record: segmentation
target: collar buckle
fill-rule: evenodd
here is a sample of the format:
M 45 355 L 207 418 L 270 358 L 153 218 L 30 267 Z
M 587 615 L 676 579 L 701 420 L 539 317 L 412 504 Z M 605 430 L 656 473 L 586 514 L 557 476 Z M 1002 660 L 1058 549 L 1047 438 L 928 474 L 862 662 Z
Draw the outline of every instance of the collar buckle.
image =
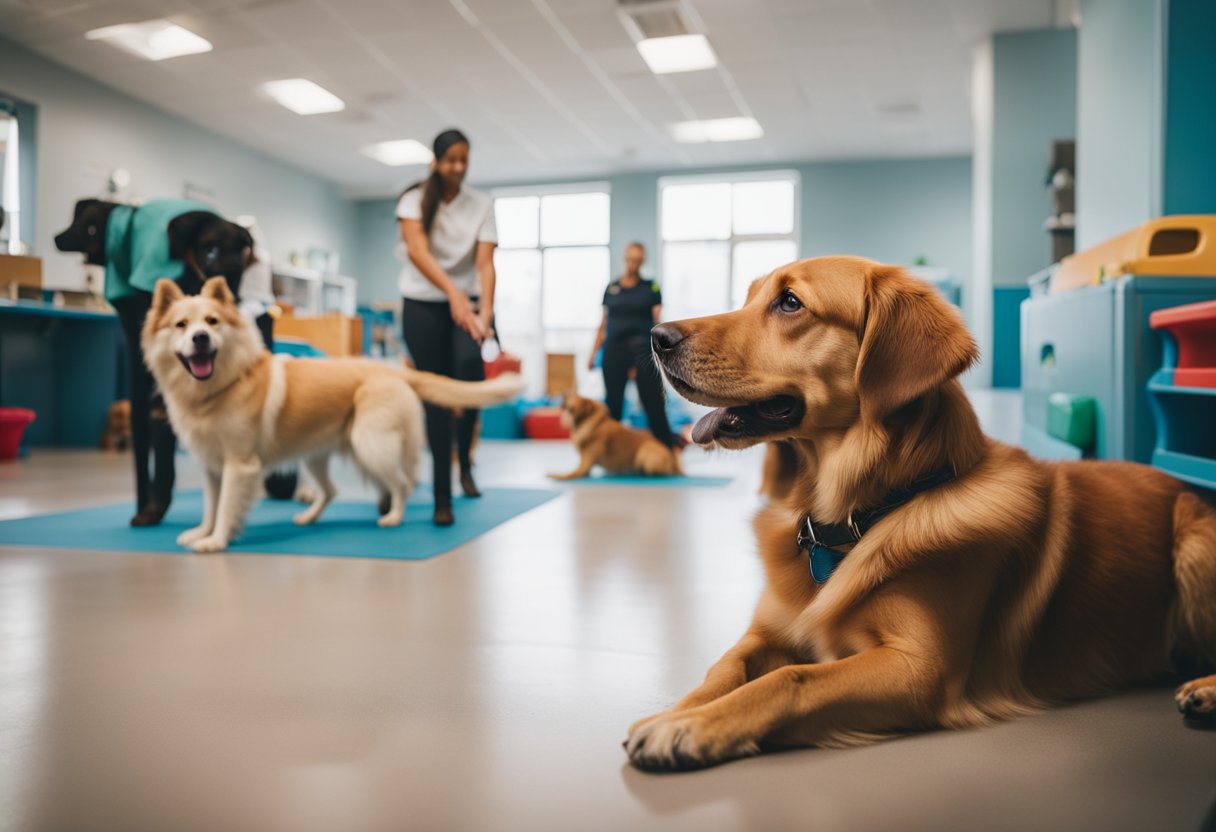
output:
M 797 536 L 797 543 L 801 549 L 809 550 L 819 542 L 814 531 L 814 525 L 811 517 L 808 513 L 805 517 Z

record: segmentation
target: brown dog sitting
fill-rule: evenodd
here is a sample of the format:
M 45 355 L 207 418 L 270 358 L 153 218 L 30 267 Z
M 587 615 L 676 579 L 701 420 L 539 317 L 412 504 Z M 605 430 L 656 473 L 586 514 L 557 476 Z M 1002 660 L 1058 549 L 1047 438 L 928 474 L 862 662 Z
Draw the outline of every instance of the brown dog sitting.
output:
M 107 421 L 100 440 L 99 447 L 104 450 L 126 450 L 131 445 L 131 410 L 130 401 L 125 399 L 113 402 L 109 408 Z
M 629 428 L 610 416 L 607 406 L 600 402 L 571 394 L 564 400 L 562 418 L 571 431 L 573 441 L 580 454 L 579 466 L 569 474 L 549 475 L 555 480 L 569 480 L 586 477 L 597 464 L 612 474 L 641 474 L 651 476 L 679 476 L 683 474 L 678 450 L 665 446 L 647 432 Z
M 679 394 L 714 409 L 695 425 L 692 438 L 703 446 L 737 449 L 778 441 L 794 451 L 794 476 L 754 522 L 767 582 L 748 631 L 684 700 L 630 728 L 626 749 L 634 765 L 650 769 L 696 769 L 771 748 L 857 744 L 919 730 L 976 726 L 1187 672 L 1192 679 L 1176 690 L 1176 704 L 1187 718 L 1202 722 L 1216 716 L 1216 675 L 1199 676 L 1216 670 L 1216 509 L 1186 485 L 1149 466 L 1109 461 L 1046 462 L 986 437 L 957 378 L 979 354 L 959 314 L 930 287 L 900 269 L 852 257 L 810 259 L 780 268 L 761 280 L 738 312 L 659 325 L 651 332 L 656 359 Z

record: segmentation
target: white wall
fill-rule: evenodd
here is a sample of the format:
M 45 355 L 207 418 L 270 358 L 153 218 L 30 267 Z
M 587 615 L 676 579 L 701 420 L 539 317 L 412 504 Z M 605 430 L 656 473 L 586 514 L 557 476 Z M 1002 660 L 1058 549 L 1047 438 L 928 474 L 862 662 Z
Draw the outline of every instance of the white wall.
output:
M 1162 213 L 1162 156 L 1161 141 L 1163 0 L 1082 0 L 1078 50 L 1077 250 L 1084 250 Z
M 53 236 L 69 224 L 75 199 L 88 196 L 102 197 L 111 170 L 123 167 L 131 172 L 131 197 L 181 197 L 187 184 L 213 195 L 204 199 L 224 215 L 252 214 L 258 218 L 275 259 L 316 246 L 339 251 L 344 265 L 352 260 L 355 234 L 355 209 L 334 184 L 258 153 L 124 95 L 13 44 L 0 40 L 0 91 L 34 103 L 38 108 L 37 180 L 35 252 L 44 258 L 44 283 L 54 288 L 83 288 L 80 255 L 63 255 L 54 250 Z

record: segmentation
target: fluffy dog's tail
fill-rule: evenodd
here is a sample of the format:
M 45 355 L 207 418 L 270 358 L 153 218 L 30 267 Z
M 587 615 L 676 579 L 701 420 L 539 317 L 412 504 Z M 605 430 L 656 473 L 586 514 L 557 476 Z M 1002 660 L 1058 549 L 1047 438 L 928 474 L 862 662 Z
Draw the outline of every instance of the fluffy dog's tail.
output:
M 404 367 L 403 372 L 408 383 L 423 401 L 446 408 L 458 409 L 482 407 L 506 401 L 520 393 L 524 385 L 522 376 L 512 373 L 506 373 L 489 380 L 475 382 L 461 381 L 440 375 Z

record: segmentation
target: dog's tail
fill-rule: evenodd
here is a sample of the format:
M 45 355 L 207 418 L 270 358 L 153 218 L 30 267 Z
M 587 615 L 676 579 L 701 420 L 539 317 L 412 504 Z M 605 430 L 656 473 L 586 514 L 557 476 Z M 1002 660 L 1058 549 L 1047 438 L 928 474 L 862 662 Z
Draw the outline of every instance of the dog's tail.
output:
M 404 367 L 403 371 L 407 382 L 423 401 L 446 408 L 458 409 L 482 407 L 506 401 L 521 393 L 524 385 L 522 376 L 512 373 L 504 373 L 490 380 L 474 382 L 461 381 L 440 375 Z

